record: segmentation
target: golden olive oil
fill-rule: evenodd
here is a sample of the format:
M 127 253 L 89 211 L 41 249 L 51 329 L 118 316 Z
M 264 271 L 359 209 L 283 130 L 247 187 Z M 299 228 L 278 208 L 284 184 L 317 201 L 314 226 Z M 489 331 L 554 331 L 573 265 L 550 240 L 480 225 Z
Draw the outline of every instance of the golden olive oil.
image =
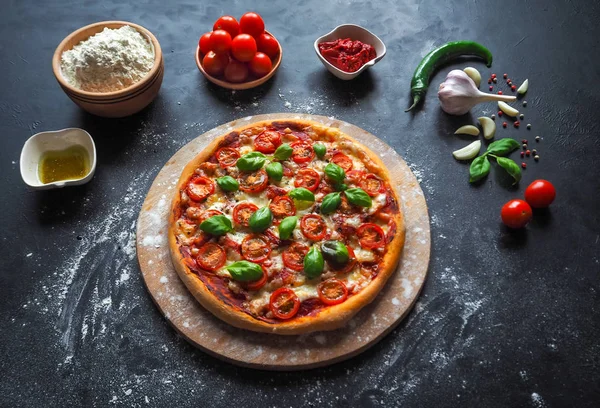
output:
M 79 179 L 84 177 L 90 172 L 90 159 L 87 151 L 82 145 L 75 145 L 63 150 L 54 150 L 43 153 L 38 166 L 38 175 L 41 182 L 45 184 L 60 181 Z

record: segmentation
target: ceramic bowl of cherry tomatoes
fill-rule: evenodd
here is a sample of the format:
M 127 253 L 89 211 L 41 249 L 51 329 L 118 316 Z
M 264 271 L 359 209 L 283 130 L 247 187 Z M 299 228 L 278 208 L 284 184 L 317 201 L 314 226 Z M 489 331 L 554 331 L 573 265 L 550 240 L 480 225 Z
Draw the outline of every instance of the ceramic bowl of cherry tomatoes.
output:
M 248 12 L 243 15 L 238 22 L 234 17 L 225 15 L 219 18 L 213 25 L 213 31 L 203 34 L 199 41 L 195 57 L 198 68 L 207 79 L 215 84 L 228 89 L 239 90 L 249 89 L 261 85 L 273 76 L 281 63 L 282 49 L 278 41 L 265 28 L 264 20 L 255 12 Z

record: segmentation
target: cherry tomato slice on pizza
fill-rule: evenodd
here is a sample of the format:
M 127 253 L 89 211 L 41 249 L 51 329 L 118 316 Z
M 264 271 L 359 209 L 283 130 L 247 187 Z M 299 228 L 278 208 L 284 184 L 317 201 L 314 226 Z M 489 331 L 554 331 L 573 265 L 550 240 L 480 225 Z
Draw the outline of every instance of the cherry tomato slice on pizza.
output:
M 368 194 L 373 197 L 378 195 L 383 192 L 384 188 L 384 182 L 375 175 L 370 173 L 364 176 L 360 182 L 361 188 Z
M 361 247 L 370 249 L 375 248 L 379 248 L 385 246 L 385 234 L 381 227 L 375 224 L 371 223 L 366 223 L 358 227 L 357 234 Z
M 280 134 L 276 131 L 269 130 L 265 130 L 255 138 L 254 142 L 255 150 L 256 150 L 265 154 L 270 154 L 275 152 L 275 151 L 282 143 Z
M 233 211 L 233 218 L 235 223 L 242 226 L 247 227 L 249 226 L 249 220 L 252 215 L 259 209 L 254 203 L 244 202 L 236 205 Z
M 292 289 L 283 287 L 276 290 L 271 296 L 269 305 L 272 312 L 277 318 L 284 320 L 292 318 L 298 312 L 300 305 L 300 301 L 298 297 Z
M 198 202 L 202 201 L 208 197 L 209 195 L 213 193 L 215 188 L 212 180 L 206 177 L 202 176 L 196 176 L 189 181 L 187 188 L 187 193 L 189 197 L 193 200 Z
M 306 143 L 301 141 L 299 141 L 291 144 L 290 146 L 293 148 L 292 159 L 297 164 L 309 162 L 315 157 L 315 153 L 312 147 Z
M 269 206 L 270 209 L 274 217 L 280 218 L 289 216 L 293 216 L 296 212 L 295 204 L 292 199 L 288 196 L 275 196 Z
M 334 305 L 339 304 L 343 302 L 347 299 L 348 295 L 348 290 L 345 284 L 341 281 L 334 278 L 332 278 L 322 282 L 318 285 L 317 290 L 319 298 L 324 304 L 329 305 Z
M 282 254 L 282 259 L 285 266 L 293 270 L 298 271 L 302 271 L 304 266 L 303 267 L 304 258 L 308 252 L 310 248 L 306 245 L 298 242 L 293 242 Z
M 352 161 L 348 156 L 343 153 L 337 152 L 339 153 L 334 154 L 331 160 L 331 162 L 332 162 L 340 167 L 346 172 L 350 171 L 351 170 L 353 166 L 353 162 Z
M 245 237 L 241 244 L 241 253 L 243 257 L 247 260 L 251 262 L 259 263 L 266 260 L 269 256 L 271 252 L 269 241 L 264 237 L 260 235 L 249 235 Z
M 245 286 L 247 290 L 256 291 L 262 288 L 266 283 L 268 279 L 268 275 L 264 267 L 262 267 L 263 271 L 263 274 L 261 278 L 255 281 L 246 282 L 244 285 Z
M 218 215 L 222 215 L 224 214 L 220 211 L 211 209 L 203 212 L 198 219 L 198 224 L 200 224 L 209 218 Z
M 261 169 L 253 172 L 244 173 L 240 176 L 239 183 L 239 188 L 243 191 L 249 193 L 257 193 L 261 192 L 267 188 L 268 184 L 268 176 L 265 170 Z
M 294 183 L 295 187 L 303 187 L 313 192 L 318 188 L 321 179 L 319 173 L 313 169 L 309 168 L 303 168 L 298 171 L 295 177 Z
M 346 173 L 346 177 L 350 182 L 355 184 L 359 184 L 362 179 L 365 175 L 366 172 L 363 170 L 351 170 L 347 172 Z
M 240 157 L 240 153 L 236 149 L 228 147 L 220 148 L 216 153 L 216 157 L 221 167 L 225 168 L 234 165 Z
M 224 249 L 219 245 L 215 243 L 210 242 L 205 244 L 199 249 L 199 253 L 197 257 L 196 256 L 196 261 L 201 268 L 205 270 L 211 271 L 215 271 L 220 268 L 224 265 L 227 257 Z
M 326 232 L 326 226 L 325 222 L 321 216 L 316 214 L 308 214 L 303 216 L 300 224 L 301 230 L 305 237 L 311 240 L 316 241 L 321 240 L 325 236 Z

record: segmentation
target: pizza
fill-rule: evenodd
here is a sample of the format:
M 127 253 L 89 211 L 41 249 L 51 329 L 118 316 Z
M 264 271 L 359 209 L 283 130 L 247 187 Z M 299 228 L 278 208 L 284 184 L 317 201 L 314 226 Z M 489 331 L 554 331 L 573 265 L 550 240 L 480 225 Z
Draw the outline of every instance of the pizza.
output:
M 178 182 L 169 218 L 169 244 L 174 266 L 183 282 L 198 301 L 217 317 L 234 326 L 255 331 L 289 335 L 336 329 L 344 325 L 362 308 L 373 301 L 397 267 L 403 249 L 405 233 L 404 222 L 397 194 L 393 187 L 388 170 L 375 153 L 338 129 L 311 121 L 291 119 L 253 123 L 218 138 L 186 165 Z

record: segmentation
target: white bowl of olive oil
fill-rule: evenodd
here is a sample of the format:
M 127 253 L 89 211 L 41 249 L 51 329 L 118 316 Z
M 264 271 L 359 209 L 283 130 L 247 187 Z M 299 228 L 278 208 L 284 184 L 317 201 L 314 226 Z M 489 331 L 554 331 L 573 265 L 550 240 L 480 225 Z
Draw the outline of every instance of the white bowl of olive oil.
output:
M 23 180 L 31 188 L 40 190 L 65 187 L 65 186 L 86 184 L 92 178 L 96 167 L 96 149 L 92 138 L 84 129 L 74 128 L 68 128 L 64 130 L 43 132 L 34 135 L 26 141 L 21 153 L 20 162 L 20 169 Z

